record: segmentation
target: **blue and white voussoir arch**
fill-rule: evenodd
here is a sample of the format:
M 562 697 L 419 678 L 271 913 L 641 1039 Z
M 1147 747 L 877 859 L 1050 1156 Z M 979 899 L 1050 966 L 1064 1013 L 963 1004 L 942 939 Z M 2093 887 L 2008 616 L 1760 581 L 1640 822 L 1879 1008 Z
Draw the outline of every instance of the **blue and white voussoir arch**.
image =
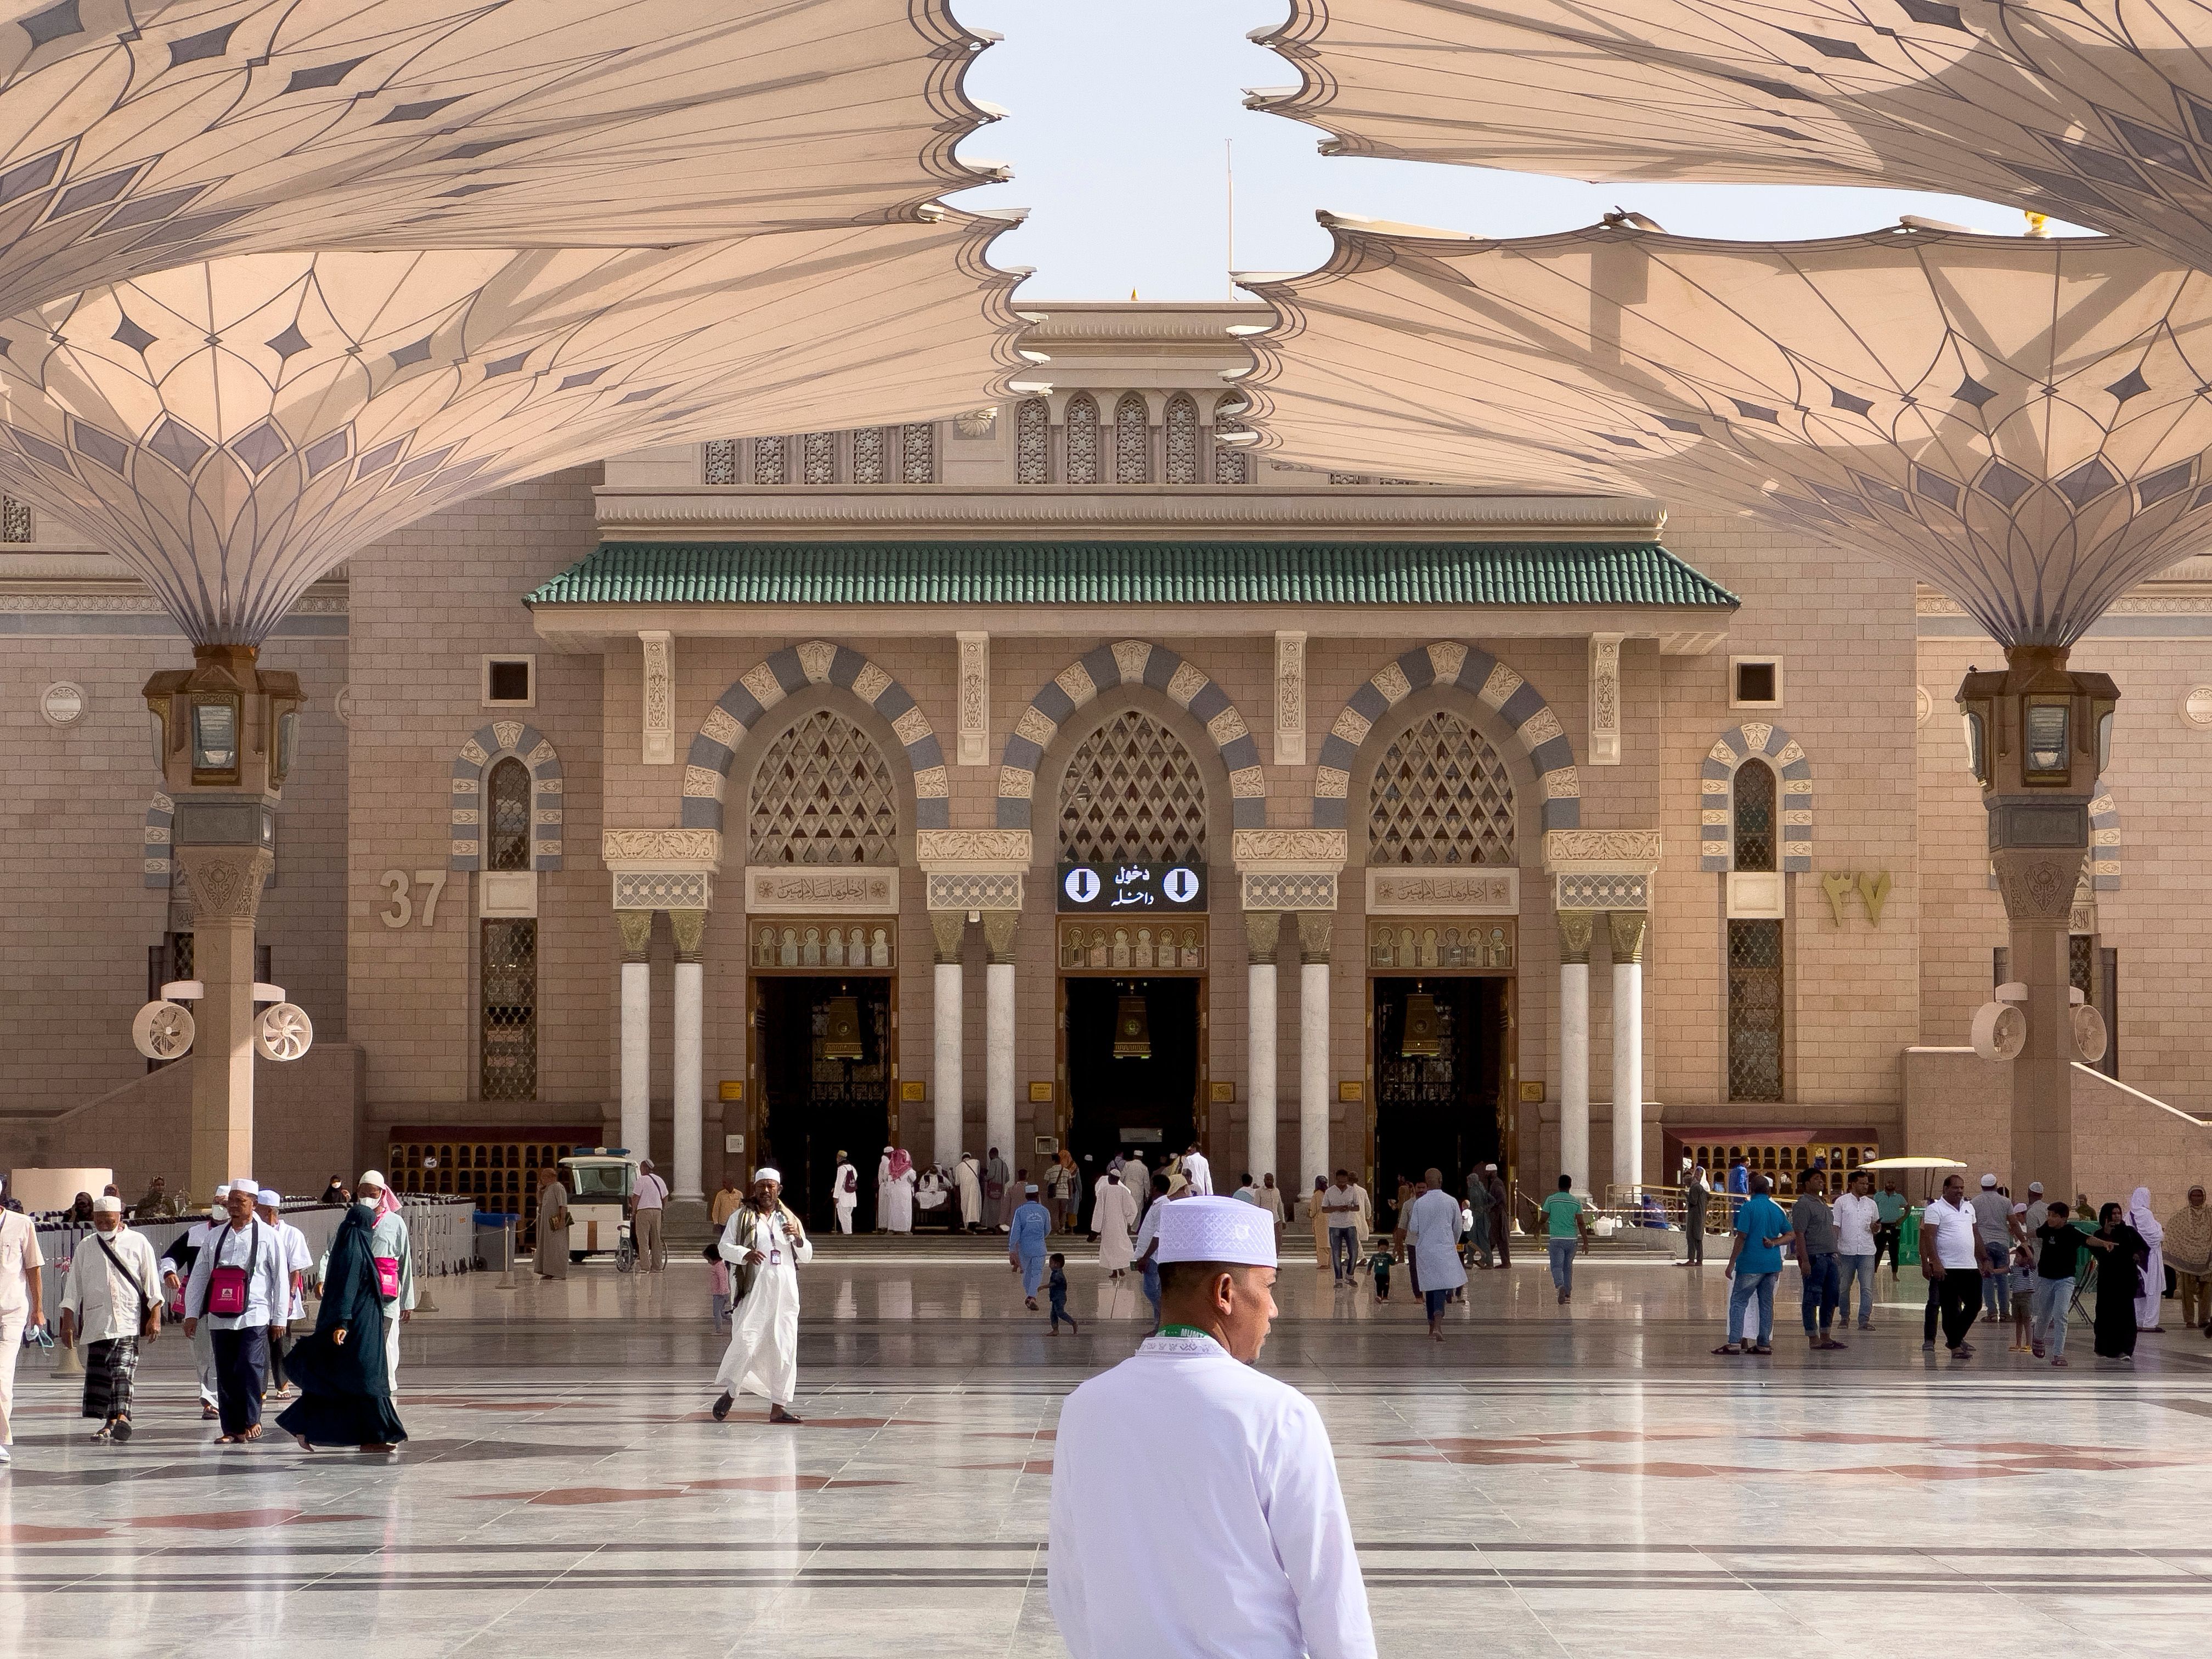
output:
M 1480 649 L 1448 641 L 1409 651 L 1380 670 L 1352 695 L 1337 717 L 1320 750 L 1312 802 L 1312 825 L 1324 830 L 1346 828 L 1351 777 L 1361 747 L 1375 724 L 1405 698 L 1430 687 L 1451 687 L 1471 696 L 1510 729 L 1542 789 L 1541 828 L 1545 830 L 1580 828 L 1580 787 L 1570 741 L 1556 715 L 1536 689 L 1513 669 Z
M 520 759 L 532 774 L 532 870 L 554 872 L 562 869 L 562 773 L 555 746 L 533 726 L 519 720 L 500 720 L 481 727 L 461 746 L 451 770 L 449 870 L 470 872 L 483 869 L 483 813 L 490 771 L 499 761 L 511 756 Z
M 917 702 L 898 681 L 872 660 L 842 646 L 817 640 L 776 651 L 738 678 L 717 701 L 690 747 L 684 779 L 681 822 L 684 827 L 723 830 L 725 795 L 736 750 L 748 732 L 782 700 L 812 685 L 829 684 L 846 690 L 888 722 L 904 749 L 915 793 L 915 828 L 927 830 L 949 828 L 949 784 L 939 741 Z
M 1218 684 L 1176 652 L 1146 641 L 1124 639 L 1079 657 L 1036 694 L 1025 707 L 1003 750 L 998 787 L 996 824 L 1001 830 L 1030 830 L 1036 770 L 1045 752 L 1066 720 L 1102 693 L 1122 685 L 1150 687 L 1186 710 L 1204 726 L 1229 775 L 1233 828 L 1258 829 L 1266 827 L 1266 786 L 1257 744 L 1243 717 Z
M 1781 872 L 1806 872 L 1812 869 L 1814 799 L 1809 757 L 1788 731 L 1770 722 L 1746 721 L 1722 733 L 1702 763 L 1701 870 L 1723 873 L 1733 868 L 1733 796 L 1735 775 L 1746 760 L 1756 757 L 1774 766 L 1779 781 L 1778 811 L 1780 821 Z

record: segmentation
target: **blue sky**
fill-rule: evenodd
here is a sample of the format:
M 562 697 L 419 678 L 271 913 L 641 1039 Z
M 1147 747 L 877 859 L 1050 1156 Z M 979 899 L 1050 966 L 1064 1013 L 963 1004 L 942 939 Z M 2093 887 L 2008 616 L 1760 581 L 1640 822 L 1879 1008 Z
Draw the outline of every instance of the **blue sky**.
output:
M 1596 185 L 1468 168 L 1319 156 L 1317 129 L 1242 108 L 1243 88 L 1291 82 L 1289 66 L 1243 37 L 1283 16 L 1281 0 L 954 0 L 963 22 L 1005 35 L 970 70 L 970 92 L 1012 112 L 965 141 L 963 155 L 1012 163 L 1015 181 L 953 198 L 965 205 L 1030 208 L 1029 222 L 994 245 L 996 262 L 1036 267 L 1022 298 L 1192 300 L 1227 297 L 1224 141 L 1235 143 L 1237 267 L 1249 271 L 1309 270 L 1327 257 L 1327 239 L 1312 217 L 1316 208 L 1497 235 L 1539 234 L 1590 223 L 1616 203 L 1645 213 L 1677 234 L 1778 239 L 1839 234 L 1890 223 L 1907 211 L 2002 233 L 2021 228 L 2017 210 L 1944 197 L 1898 191 L 1680 185 Z

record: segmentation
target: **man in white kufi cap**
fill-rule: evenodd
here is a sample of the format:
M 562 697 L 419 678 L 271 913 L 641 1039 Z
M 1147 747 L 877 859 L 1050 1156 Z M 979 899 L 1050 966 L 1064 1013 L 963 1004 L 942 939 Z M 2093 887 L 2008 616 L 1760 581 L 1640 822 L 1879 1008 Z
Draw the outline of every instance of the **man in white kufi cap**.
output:
M 1276 1255 L 1272 1221 L 1261 1210 L 1235 1200 L 1197 1195 L 1160 1207 L 1158 1255 L 1163 1285 L 1161 1328 L 1130 1359 L 1081 1385 L 1066 1402 L 1057 1426 L 1050 1510 L 1049 1602 L 1073 1659 L 1173 1659 L 1230 1654 L 1249 1659 L 1374 1659 L 1377 1649 L 1328 1434 L 1313 1404 L 1297 1390 L 1252 1367 L 1273 1321 Z
M 757 1393 L 769 1400 L 771 1423 L 797 1423 L 802 1420 L 789 1410 L 796 1389 L 796 1349 L 799 1303 L 796 1267 L 811 1261 L 811 1244 L 799 1218 L 781 1202 L 781 1174 L 775 1168 L 757 1168 L 746 1200 L 726 1222 L 718 1247 L 721 1258 L 731 1266 L 732 1302 L 729 1344 L 715 1379 L 721 1391 L 712 1409 L 715 1421 L 725 1421 L 738 1392 Z
M 149 1241 L 124 1224 L 120 1198 L 104 1195 L 94 1200 L 94 1235 L 79 1240 L 70 1259 L 62 1293 L 59 1335 L 63 1344 L 79 1346 L 85 1370 L 82 1414 L 101 1423 L 93 1439 L 105 1443 L 127 1442 L 132 1436 L 133 1383 L 142 1341 L 152 1341 L 159 1330 L 161 1304 L 158 1262 Z
M 301 1228 L 282 1218 L 283 1194 L 265 1186 L 257 1193 L 255 1206 L 258 1215 L 275 1229 L 283 1243 L 290 1296 L 281 1333 L 273 1331 L 270 1341 L 269 1390 L 280 1399 L 291 1393 L 283 1364 L 289 1350 L 290 1324 L 304 1317 L 303 1291 L 307 1273 L 316 1269 L 317 1261 Z

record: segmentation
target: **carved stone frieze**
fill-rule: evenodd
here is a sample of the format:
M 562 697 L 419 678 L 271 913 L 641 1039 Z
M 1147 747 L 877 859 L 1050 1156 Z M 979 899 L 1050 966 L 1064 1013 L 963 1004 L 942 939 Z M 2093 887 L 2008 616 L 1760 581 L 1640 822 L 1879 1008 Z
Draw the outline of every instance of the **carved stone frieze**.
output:
M 1237 830 L 1232 837 L 1232 860 L 1237 870 L 1249 870 L 1275 867 L 1332 870 L 1341 867 L 1348 857 L 1348 833 L 1342 830 L 1303 829 Z
M 1294 913 L 1333 911 L 1337 908 L 1339 877 L 1334 871 L 1262 869 L 1240 872 L 1240 904 L 1246 912 L 1285 912 Z
M 1032 832 L 1026 830 L 925 830 L 915 832 L 915 862 L 925 870 L 989 870 L 1026 871 L 1032 860 Z
M 696 829 L 605 830 L 602 835 L 602 861 L 610 868 L 720 871 L 721 857 L 721 834 L 717 830 Z
M 617 915 L 659 909 L 690 909 L 703 912 L 713 907 L 714 873 L 704 870 L 678 870 L 647 868 L 617 868 L 611 875 L 611 900 Z
M 1642 910 L 1650 903 L 1650 878 L 1640 873 L 1598 873 L 1595 874 L 1560 874 L 1554 877 L 1554 904 L 1559 910 L 1584 909 L 1595 911 Z
M 1547 872 L 1649 873 L 1657 871 L 1661 857 L 1661 832 L 1657 830 L 1552 830 L 1544 837 L 1544 866 Z
M 1611 766 L 1621 763 L 1621 697 L 1620 657 L 1623 635 L 1616 633 L 1594 633 L 1589 639 L 1589 699 L 1590 716 L 1589 759 L 1590 764 Z

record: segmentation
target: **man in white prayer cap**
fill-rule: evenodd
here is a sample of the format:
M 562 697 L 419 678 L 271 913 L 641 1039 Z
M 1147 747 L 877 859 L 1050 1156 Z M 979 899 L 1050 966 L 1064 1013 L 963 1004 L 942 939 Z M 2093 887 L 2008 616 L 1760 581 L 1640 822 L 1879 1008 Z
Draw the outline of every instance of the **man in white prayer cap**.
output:
M 769 1422 L 797 1424 L 802 1420 L 787 1408 L 795 1396 L 799 1296 L 796 1266 L 811 1261 L 811 1244 L 799 1218 L 781 1202 L 781 1174 L 775 1167 L 757 1169 L 747 1200 L 726 1222 L 717 1250 L 732 1269 L 731 1340 L 715 1379 L 721 1391 L 711 1411 L 715 1421 L 725 1421 L 739 1391 L 760 1394 L 770 1401 Z
M 1130 1359 L 1081 1385 L 1066 1402 L 1057 1425 L 1050 1508 L 1049 1600 L 1057 1626 L 1073 1659 L 1189 1659 L 1231 1653 L 1242 1659 L 1374 1659 L 1377 1649 L 1328 1434 L 1313 1404 L 1297 1390 L 1252 1367 L 1272 1324 L 1277 1261 L 1272 1222 L 1263 1212 L 1232 1199 L 1194 1195 L 1160 1207 L 1157 1247 L 1163 1285 L 1162 1327 Z
M 304 1317 L 303 1291 L 307 1273 L 316 1267 L 316 1259 L 301 1228 L 282 1218 L 283 1194 L 265 1186 L 258 1191 L 255 1206 L 258 1217 L 275 1229 L 283 1242 L 290 1295 L 281 1333 L 273 1331 L 270 1340 L 269 1381 L 270 1391 L 279 1399 L 288 1397 L 291 1391 L 285 1375 L 283 1361 L 289 1350 L 290 1324 Z

